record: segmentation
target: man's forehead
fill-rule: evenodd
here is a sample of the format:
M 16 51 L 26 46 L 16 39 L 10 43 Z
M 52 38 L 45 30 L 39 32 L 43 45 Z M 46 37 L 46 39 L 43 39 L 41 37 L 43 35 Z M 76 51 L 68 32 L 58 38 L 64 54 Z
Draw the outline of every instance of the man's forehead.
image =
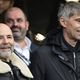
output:
M 6 24 L 2 23 L 0 23 L 0 28 L 2 29 L 9 28 Z
M 11 31 L 9 30 L 2 30 L 4 31 L 0 30 L 0 36 L 4 36 L 11 35 L 12 36 L 13 35 Z
M 26 17 L 25 13 L 19 8 L 15 7 L 11 7 L 13 8 L 8 9 L 5 15 L 6 16 L 15 15 L 19 16 L 23 15 L 22 16 Z M 16 14 L 14 14 L 14 13 L 15 13 Z
M 9 13 L 16 12 L 24 14 L 22 10 L 16 7 L 13 7 L 9 9 L 8 8 L 7 13 Z
M 10 28 L 5 24 L 0 23 L 0 33 L 12 33 Z
M 72 16 L 70 17 L 73 18 L 80 19 L 80 14 L 76 14 Z

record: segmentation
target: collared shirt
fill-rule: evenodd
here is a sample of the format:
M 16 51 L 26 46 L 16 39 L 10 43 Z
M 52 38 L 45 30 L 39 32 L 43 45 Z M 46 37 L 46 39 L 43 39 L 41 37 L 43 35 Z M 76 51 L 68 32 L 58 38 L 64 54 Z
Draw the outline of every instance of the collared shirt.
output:
M 31 42 L 29 38 L 27 37 L 25 37 L 26 46 L 23 48 L 21 48 L 19 44 L 15 42 L 14 49 L 23 56 L 27 59 L 26 61 L 23 57 L 24 60 L 27 64 L 28 66 L 30 62 L 30 50 Z

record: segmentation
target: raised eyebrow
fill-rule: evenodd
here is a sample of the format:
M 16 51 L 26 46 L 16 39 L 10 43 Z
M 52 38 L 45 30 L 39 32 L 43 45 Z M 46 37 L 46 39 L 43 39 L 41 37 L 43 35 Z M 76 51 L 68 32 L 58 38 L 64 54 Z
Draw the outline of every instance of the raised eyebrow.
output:
M 6 37 L 14 37 L 11 35 L 6 35 Z M 1 35 L 0 34 L 0 38 L 3 38 L 5 36 Z
M 3 35 L 0 35 L 0 37 L 3 37 Z
M 17 18 L 17 20 L 24 20 L 21 18 Z
M 80 20 L 80 18 L 78 18 L 74 20 L 76 20 L 76 21 Z
M 6 35 L 12 37 L 14 35 Z
M 5 21 L 12 21 L 12 19 L 10 18 L 6 18 Z

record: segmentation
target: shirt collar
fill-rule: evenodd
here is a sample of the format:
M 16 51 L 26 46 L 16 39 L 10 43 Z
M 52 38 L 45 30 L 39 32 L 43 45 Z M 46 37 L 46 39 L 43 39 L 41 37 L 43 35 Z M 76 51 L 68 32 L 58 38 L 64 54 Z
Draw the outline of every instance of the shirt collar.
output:
M 29 50 L 31 45 L 31 40 L 27 37 L 25 37 L 25 41 L 27 45 L 24 47 L 27 47 Z M 16 47 L 19 47 L 19 45 L 16 41 L 14 46 Z

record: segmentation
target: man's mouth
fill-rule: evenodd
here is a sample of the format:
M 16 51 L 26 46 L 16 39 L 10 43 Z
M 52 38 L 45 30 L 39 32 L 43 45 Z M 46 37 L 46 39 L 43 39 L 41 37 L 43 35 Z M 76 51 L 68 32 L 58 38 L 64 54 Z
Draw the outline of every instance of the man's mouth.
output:
M 14 29 L 11 31 L 15 32 L 19 32 L 19 29 Z
M 0 50 L 5 51 L 10 51 L 12 49 L 10 48 L 0 48 Z

